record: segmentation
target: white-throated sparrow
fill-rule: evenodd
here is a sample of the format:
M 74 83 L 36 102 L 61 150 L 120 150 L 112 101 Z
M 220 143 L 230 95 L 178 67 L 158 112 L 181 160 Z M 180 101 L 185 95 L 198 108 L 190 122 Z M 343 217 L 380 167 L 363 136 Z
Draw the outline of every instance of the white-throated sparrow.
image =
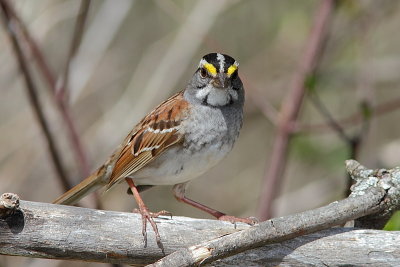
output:
M 185 90 L 181 91 L 162 103 L 141 120 L 133 129 L 106 163 L 93 174 L 57 199 L 54 203 L 61 204 L 73 204 L 89 193 L 100 187 L 106 186 L 108 190 L 114 185 L 126 179 L 138 204 L 143 220 L 143 233 L 146 241 L 146 221 L 150 222 L 157 236 L 157 242 L 161 248 L 160 238 L 157 227 L 152 218 L 154 214 L 150 213 L 140 197 L 139 192 L 155 185 L 174 185 L 173 190 L 174 196 L 179 200 L 202 210 L 221 220 L 254 224 L 254 219 L 233 217 L 212 209 L 185 197 L 185 188 L 188 181 L 201 175 L 222 160 L 232 148 L 238 136 L 242 125 L 244 96 L 243 85 L 238 75 L 238 63 L 230 56 L 217 53 L 212 53 L 204 56 L 201 60 L 197 69 Z

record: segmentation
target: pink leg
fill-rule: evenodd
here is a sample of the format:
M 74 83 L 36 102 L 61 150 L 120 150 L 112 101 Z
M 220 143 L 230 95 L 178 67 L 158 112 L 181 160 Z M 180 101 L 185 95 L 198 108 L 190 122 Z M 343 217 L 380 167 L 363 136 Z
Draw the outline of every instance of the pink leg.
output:
M 232 223 L 240 222 L 245 223 L 252 225 L 253 225 L 258 222 L 257 219 L 253 218 L 241 218 L 227 215 L 221 212 L 204 205 L 188 198 L 185 195 L 185 189 L 186 183 L 181 183 L 183 184 L 178 184 L 173 187 L 173 193 L 176 199 L 179 201 L 183 202 L 203 211 L 213 216 L 219 220 L 226 221 L 228 221 Z
M 146 248 L 147 244 L 147 230 L 146 232 L 147 225 L 147 221 L 149 222 L 152 227 L 154 232 L 155 232 L 157 245 L 162 251 L 165 255 L 164 250 L 156 223 L 154 222 L 153 217 L 156 217 L 160 215 L 164 214 L 164 211 L 158 213 L 154 213 L 150 212 L 144 203 L 132 179 L 130 178 L 126 178 L 126 182 L 127 182 L 139 207 L 139 213 L 141 214 L 142 218 L 142 233 L 144 238 L 145 246 Z

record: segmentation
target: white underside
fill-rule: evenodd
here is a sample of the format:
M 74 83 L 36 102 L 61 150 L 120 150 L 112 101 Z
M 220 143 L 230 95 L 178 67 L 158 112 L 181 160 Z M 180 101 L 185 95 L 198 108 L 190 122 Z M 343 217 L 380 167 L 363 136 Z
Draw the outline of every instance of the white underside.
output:
M 174 148 L 168 150 L 145 168 L 135 173 L 132 177 L 137 185 L 171 185 L 185 182 L 193 179 L 201 175 L 221 161 L 232 148 L 225 146 L 220 149 L 211 146 L 203 151 L 196 152 L 192 154 L 189 150 L 181 153 L 177 153 L 178 149 Z

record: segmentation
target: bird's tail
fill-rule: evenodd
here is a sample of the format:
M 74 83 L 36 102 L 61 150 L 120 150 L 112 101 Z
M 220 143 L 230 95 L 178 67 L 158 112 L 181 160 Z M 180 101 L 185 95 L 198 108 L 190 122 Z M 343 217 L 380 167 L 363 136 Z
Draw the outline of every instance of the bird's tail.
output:
M 58 204 L 71 205 L 75 204 L 84 197 L 90 193 L 95 191 L 101 187 L 108 183 L 105 178 L 105 172 L 103 166 L 100 168 L 91 175 L 85 179 L 80 183 L 62 195 L 53 202 L 54 204 Z

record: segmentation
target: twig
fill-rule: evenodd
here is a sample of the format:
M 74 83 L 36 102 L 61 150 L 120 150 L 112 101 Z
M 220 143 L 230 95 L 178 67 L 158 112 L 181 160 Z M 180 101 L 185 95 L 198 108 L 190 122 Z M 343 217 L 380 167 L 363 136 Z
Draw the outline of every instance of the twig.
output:
M 361 106 L 363 117 L 363 121 L 362 126 L 358 132 L 358 133 L 352 136 L 346 134 L 345 129 L 337 122 L 329 111 L 319 97 L 314 87 L 312 90 L 309 90 L 309 95 L 312 102 L 319 112 L 324 116 L 327 121 L 327 123 L 337 134 L 340 139 L 347 145 L 349 152 L 349 158 L 358 159 L 359 152 L 362 142 L 368 131 L 370 119 L 369 112 L 370 108 L 367 103 L 363 102 Z M 353 181 L 349 174 L 347 176 L 347 185 L 344 194 L 346 196 L 350 195 L 351 191 L 350 188 L 352 185 Z
M 314 88 L 313 90 L 309 91 L 308 95 L 311 102 L 315 107 L 322 115 L 326 120 L 328 125 L 335 131 L 340 139 L 344 142 L 348 144 L 351 144 L 353 138 L 347 135 L 345 131 L 341 125 L 334 119 L 332 115 L 324 104 L 321 100 L 318 94 Z
M 26 26 L 13 7 L 7 0 L 0 0 L 7 9 L 9 13 L 10 18 L 13 18 L 21 32 L 37 64 L 39 69 L 48 85 L 50 92 L 54 99 L 67 128 L 68 134 L 75 156 L 76 161 L 80 169 L 81 175 L 85 177 L 89 174 L 89 167 L 87 157 L 77 132 L 75 124 L 73 121 L 69 107 L 62 98 L 56 96 L 56 91 L 57 85 L 54 73 L 51 70 L 41 50 L 34 39 L 31 35 Z M 63 189 L 67 190 L 70 188 L 65 188 Z
M 56 80 L 54 75 L 52 71 L 49 67 L 42 53 L 37 44 L 30 34 L 27 28 L 14 9 L 12 5 L 8 0 L 0 0 L 5 7 L 7 8 L 9 16 L 14 19 L 27 43 L 42 73 L 50 88 L 52 89 L 56 87 Z
M 36 87 L 34 83 L 26 61 L 19 43 L 15 30 L 15 25 L 14 21 L 10 16 L 8 8 L 4 1 L 1 1 L 0 3 L 3 14 L 3 22 L 12 44 L 15 55 L 17 59 L 20 70 L 23 75 L 30 103 L 37 118 L 40 126 L 45 136 L 50 153 L 53 164 L 62 184 L 63 188 L 67 189 L 71 187 L 71 185 L 68 179 L 60 158 L 60 154 L 57 149 L 55 142 L 55 139 L 51 132 L 46 119 L 39 100 Z
M 65 91 L 68 85 L 68 79 L 70 67 L 70 60 L 74 57 L 76 53 L 82 38 L 87 17 L 91 1 L 92 0 L 82 0 L 79 11 L 77 17 L 74 31 L 73 36 L 71 42 L 69 51 L 65 65 L 63 74 L 59 78 L 58 86 L 56 88 L 56 97 L 62 99 L 58 101 L 65 101 Z
M 66 92 L 68 84 L 70 65 L 70 60 L 74 57 L 82 38 L 84 28 L 90 5 L 91 0 L 82 0 L 76 22 L 73 37 L 71 43 L 69 52 L 63 73 L 53 92 L 54 96 L 62 114 L 65 122 L 66 122 L 70 140 L 73 145 L 76 160 L 80 168 L 81 174 L 83 177 L 87 177 L 90 173 L 90 170 L 87 157 L 84 149 L 78 134 L 77 133 L 75 125 L 71 116 L 70 110 L 67 103 Z M 97 205 L 99 205 L 99 200 L 96 200 Z
M 335 0 L 323 0 L 320 4 L 315 16 L 314 23 L 306 49 L 297 72 L 296 72 L 292 82 L 291 89 L 284 100 L 279 116 L 278 126 L 276 136 L 267 170 L 264 177 L 264 182 L 262 187 L 258 213 L 259 218 L 263 220 L 271 217 L 272 213 L 272 202 L 279 190 L 284 170 L 286 163 L 289 141 L 293 132 L 293 126 L 297 119 L 304 95 L 305 91 L 305 84 L 306 80 L 314 71 L 321 54 L 324 45 L 327 38 L 330 19 L 334 8 Z
M 396 98 L 377 105 L 370 108 L 371 112 L 371 117 L 375 117 L 385 115 L 396 110 L 400 109 L 400 98 Z M 331 132 L 332 128 L 329 124 L 325 123 L 311 124 L 303 124 L 297 123 L 295 127 L 295 132 L 298 133 L 326 133 Z M 364 121 L 364 117 L 363 113 L 359 111 L 345 118 L 335 120 L 342 128 L 347 127 L 353 127 L 363 122 Z

